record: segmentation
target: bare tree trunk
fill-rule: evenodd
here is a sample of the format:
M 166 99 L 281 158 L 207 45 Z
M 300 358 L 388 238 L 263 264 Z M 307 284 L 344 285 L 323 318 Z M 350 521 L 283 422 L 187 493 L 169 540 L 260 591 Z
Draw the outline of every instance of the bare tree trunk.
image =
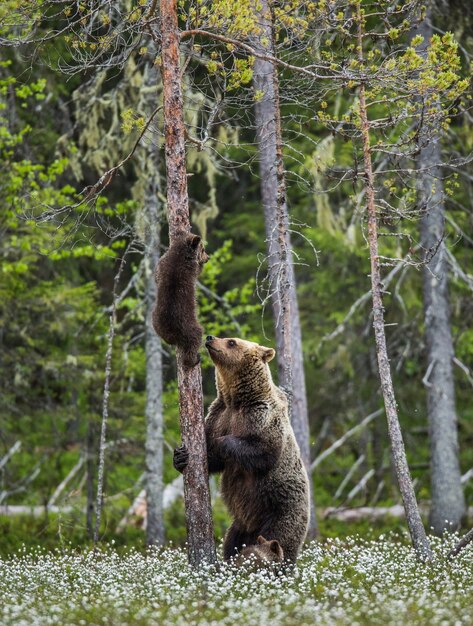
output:
M 286 199 L 285 176 L 282 152 L 282 139 L 279 96 L 279 83 L 277 69 L 271 62 L 256 58 L 253 69 L 254 90 L 262 96 L 255 102 L 255 115 L 260 167 L 261 193 L 263 203 L 268 249 L 269 282 L 275 327 L 279 384 L 287 391 L 290 403 L 291 422 L 309 478 L 311 514 L 308 536 L 313 539 L 318 533 L 313 494 L 312 478 L 310 470 L 310 436 L 299 311 L 289 229 L 289 221 Z M 261 0 L 258 19 L 262 34 L 254 43 L 255 49 L 274 55 L 271 11 L 267 0 Z
M 163 389 L 161 340 L 154 330 L 152 323 L 152 314 L 156 298 L 156 285 L 154 275 L 154 269 L 159 258 L 159 230 L 157 196 L 153 198 L 149 197 L 146 208 L 149 219 L 149 236 L 146 246 L 145 272 L 146 282 L 146 326 L 145 330 L 146 352 L 146 406 L 145 410 L 147 423 L 145 457 L 146 463 L 146 483 L 147 517 L 146 539 L 147 545 L 161 545 L 165 539 L 163 508 L 163 406 L 162 399 Z
M 97 479 L 96 513 L 93 540 L 95 550 L 98 544 L 103 505 L 105 466 L 106 435 L 107 433 L 109 410 L 110 386 L 112 367 L 113 346 L 116 324 L 117 298 L 117 290 L 121 275 L 125 266 L 125 262 L 129 247 L 124 252 L 114 279 L 111 310 L 109 320 L 109 329 L 106 356 L 102 411 L 102 418 L 99 445 L 99 455 Z
M 178 347 L 177 355 L 180 419 L 182 441 L 189 451 L 189 462 L 184 474 L 184 489 L 189 563 L 196 568 L 206 562 L 215 562 L 216 558 L 211 511 L 204 423 L 201 369 L 199 365 L 191 369 L 184 369 L 182 362 L 182 352 Z M 168 218 L 171 242 L 179 232 L 190 230 L 185 149 L 185 135 L 181 81 L 179 62 L 179 38 L 177 18 L 177 0 L 160 0 L 162 53 L 162 74 L 164 102 L 165 152 L 166 157 Z
M 163 381 L 161 340 L 154 330 L 152 323 L 152 314 L 156 300 L 156 285 L 154 271 L 159 259 L 160 233 L 160 222 L 158 194 L 160 185 L 159 174 L 159 147 L 152 140 L 144 151 L 143 171 L 147 172 L 148 182 L 145 196 L 144 209 L 146 227 L 145 244 L 145 308 L 146 312 L 145 329 L 146 359 L 146 421 L 147 425 L 145 450 L 147 515 L 146 538 L 147 545 L 159 545 L 164 543 L 165 536 L 163 498 L 164 487 L 163 478 Z M 149 63 L 145 68 L 144 85 L 144 107 L 149 118 L 155 107 L 156 88 L 158 76 L 154 64 Z
M 458 529 L 465 514 L 465 501 L 461 480 L 457 420 L 453 369 L 454 349 L 451 335 L 447 261 L 444 241 L 445 207 L 441 167 L 441 149 L 439 133 L 436 129 L 428 128 L 420 132 L 420 151 L 417 159 L 419 190 L 419 207 L 422 213 L 420 230 L 421 242 L 428 260 L 423 269 L 423 283 L 427 369 L 426 384 L 431 460 L 431 505 L 429 523 L 436 534 Z M 428 45 L 433 33 L 429 12 L 416 32 L 424 37 L 424 46 Z
M 91 419 L 89 418 L 87 433 L 86 450 L 87 457 L 86 466 L 86 495 L 87 499 L 86 510 L 86 520 L 87 536 L 91 541 L 93 538 L 94 502 L 94 477 L 95 473 L 94 452 L 94 427 Z
M 110 314 L 109 323 L 108 343 L 106 355 L 105 378 L 103 394 L 103 403 L 101 428 L 99 442 L 99 456 L 97 482 L 96 511 L 93 540 L 95 549 L 99 540 L 99 536 L 103 505 L 104 483 L 105 459 L 106 437 L 108 422 L 111 372 L 114 336 L 116 321 L 116 293 L 114 289 L 113 296 L 112 310 Z
M 367 114 L 365 86 L 362 81 L 359 93 L 359 103 L 364 163 L 364 172 L 368 219 L 368 237 L 371 267 L 371 285 L 373 309 L 373 323 L 377 352 L 378 367 L 386 413 L 393 459 L 409 530 L 414 548 L 419 558 L 431 561 L 432 554 L 419 511 L 407 461 L 403 439 L 399 421 L 386 343 L 382 289 L 378 244 L 378 230 L 370 138 L 370 126 Z M 363 20 L 359 3 L 357 9 L 358 35 L 358 51 L 360 66 L 364 64 L 363 51 Z

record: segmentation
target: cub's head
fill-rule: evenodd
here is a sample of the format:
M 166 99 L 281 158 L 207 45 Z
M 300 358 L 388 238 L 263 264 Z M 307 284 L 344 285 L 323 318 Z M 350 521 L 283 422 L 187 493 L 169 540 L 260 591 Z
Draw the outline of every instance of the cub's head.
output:
M 273 540 L 267 541 L 261 534 L 257 539 L 257 544 L 245 547 L 239 554 L 236 561 L 237 565 L 252 565 L 258 567 L 264 567 L 271 563 L 282 563 L 284 559 L 284 552 L 278 540 Z
M 269 562 L 282 562 L 284 559 L 284 553 L 282 548 L 278 540 L 266 540 L 263 536 L 259 535 L 257 539 L 257 553 L 259 557 Z
M 200 236 L 187 232 L 186 232 L 179 235 L 176 241 L 181 248 L 182 246 L 186 260 L 190 262 L 196 262 L 201 270 L 203 266 L 209 258 L 206 252 Z

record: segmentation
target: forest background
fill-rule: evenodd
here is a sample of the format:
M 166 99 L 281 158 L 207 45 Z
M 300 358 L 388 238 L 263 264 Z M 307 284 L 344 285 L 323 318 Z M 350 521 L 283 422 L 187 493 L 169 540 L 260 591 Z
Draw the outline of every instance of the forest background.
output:
M 0 7 L 2 50 L 0 69 L 0 184 L 2 190 L 0 300 L 0 505 L 11 507 L 2 514 L 1 550 L 10 551 L 20 543 L 88 542 L 92 535 L 96 493 L 98 453 L 111 314 L 114 330 L 111 369 L 102 536 L 124 543 L 145 541 L 141 527 L 118 525 L 143 487 L 146 474 L 147 419 L 151 405 L 146 344 L 151 341 L 149 313 L 154 299 L 153 267 L 158 257 L 149 253 L 151 232 L 162 253 L 167 245 L 160 75 L 152 42 L 140 28 L 144 4 L 124 0 L 115 7 L 62 2 L 38 3 L 33 15 L 30 3 L 10 0 Z M 322 534 L 353 532 L 324 517 L 327 507 L 388 506 L 398 503 L 379 386 L 369 293 L 369 254 L 364 235 L 363 192 L 359 184 L 360 146 L 333 131 L 330 121 L 349 112 L 354 103 L 339 85 L 324 86 L 282 67 L 280 71 L 281 114 L 289 212 L 294 250 L 311 439 L 314 495 Z M 188 137 L 187 163 L 192 227 L 204 237 L 211 257 L 202 274 L 198 291 L 200 318 L 206 334 L 243 337 L 267 345 L 275 345 L 274 321 L 266 287 L 266 233 L 260 191 L 254 108 L 260 96 L 253 86 L 253 62 L 226 43 L 198 40 L 183 48 L 184 104 Z M 401 422 L 418 499 L 427 512 L 431 495 L 427 397 L 429 366 L 426 357 L 422 254 L 418 256 L 420 213 L 415 211 L 399 220 L 385 219 L 390 236 L 381 240 L 388 261 L 389 293 L 385 299 L 388 345 Z M 469 158 L 473 140 L 469 107 L 459 107 L 435 141 L 440 144 L 446 218 L 444 240 L 448 269 L 460 464 L 466 503 L 471 503 L 473 484 L 473 414 L 471 406 L 473 355 L 471 165 Z M 175 360 L 172 350 L 162 345 L 162 368 L 152 370 L 153 381 L 163 380 L 162 405 L 163 433 L 163 487 L 176 480 L 171 451 L 180 442 Z M 453 31 L 460 44 L 461 71 L 467 77 L 473 45 L 470 12 L 460 3 L 439 3 L 432 14 L 433 33 Z M 185 541 L 183 502 L 179 496 L 163 511 L 166 540 Z M 382 180 L 383 190 L 399 208 L 407 195 L 415 205 L 415 184 L 396 175 Z M 130 153 L 134 152 L 95 201 L 82 203 L 81 189 L 92 186 Z M 247 30 L 245 3 L 229 4 L 231 11 L 214 29 Z M 215 396 L 212 365 L 203 351 L 202 362 L 206 407 Z M 219 538 L 229 522 L 213 483 L 215 530 Z M 296 57 L 307 53 L 302 24 L 283 24 L 295 43 Z M 183 4 L 182 25 L 197 20 L 209 3 Z M 416 24 L 406 24 L 402 33 L 391 32 L 392 48 L 405 46 Z M 94 24 L 103 39 L 99 55 L 80 26 Z M 314 48 L 319 59 L 332 54 L 330 39 L 319 33 Z M 9 515 L 17 505 L 44 508 L 38 517 Z M 323 459 L 320 455 L 361 423 L 359 428 Z M 366 51 L 375 64 L 381 58 L 375 39 Z M 337 63 L 344 67 L 344 46 L 339 47 Z M 374 165 L 389 171 L 389 158 Z M 407 253 L 419 262 L 405 262 Z M 307 3 L 297 3 L 299 14 Z

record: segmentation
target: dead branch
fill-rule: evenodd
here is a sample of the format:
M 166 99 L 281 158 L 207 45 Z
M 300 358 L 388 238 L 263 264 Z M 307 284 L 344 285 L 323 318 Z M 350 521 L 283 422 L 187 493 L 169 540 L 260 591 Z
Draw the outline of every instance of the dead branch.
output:
M 384 409 L 379 409 L 372 413 L 367 416 L 358 424 L 345 433 L 343 436 L 336 441 L 327 449 L 312 461 L 310 468 L 310 471 L 314 471 L 314 470 L 325 458 L 331 454 L 337 449 L 343 445 L 352 435 L 366 427 L 370 422 L 378 416 L 383 413 Z
M 73 477 L 76 475 L 83 465 L 85 461 L 85 456 L 81 455 L 78 461 L 63 480 L 57 487 L 46 505 L 48 509 L 53 506 L 56 502 L 59 496 Z
M 473 539 L 473 527 L 463 536 L 453 549 L 449 551 L 447 555 L 447 559 L 451 559 L 458 555 L 464 548 L 466 548 Z
M 79 203 L 71 205 L 65 205 L 58 209 L 51 209 L 42 213 L 36 221 L 41 222 L 48 221 L 54 215 L 76 209 L 93 200 L 110 184 L 118 171 L 132 158 L 149 126 L 158 112 L 163 108 L 160 104 L 153 112 L 143 127 L 138 138 L 127 156 L 122 159 L 119 163 L 105 172 L 94 185 L 85 187 L 79 195 L 83 196 Z
M 351 501 L 362 489 L 364 489 L 368 481 L 373 477 L 375 473 L 375 469 L 371 469 L 365 473 L 359 482 L 355 486 L 348 494 L 346 500 L 347 503 Z
M 364 454 L 361 454 L 356 460 L 354 464 L 352 465 L 340 484 L 334 496 L 334 499 L 338 499 L 342 494 L 346 486 L 349 482 L 357 470 L 362 464 L 366 458 Z
M 10 459 L 21 447 L 21 441 L 17 440 L 13 445 L 0 461 L 0 470 L 7 464 Z

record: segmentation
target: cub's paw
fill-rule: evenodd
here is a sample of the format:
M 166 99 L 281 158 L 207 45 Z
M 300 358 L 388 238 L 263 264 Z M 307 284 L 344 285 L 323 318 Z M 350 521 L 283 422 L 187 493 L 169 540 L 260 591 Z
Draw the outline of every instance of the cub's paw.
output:
M 186 356 L 183 360 L 183 364 L 186 369 L 191 369 L 198 365 L 201 361 L 201 357 L 199 353 L 191 355 L 186 355 Z
M 200 361 L 200 355 L 197 351 L 197 353 L 193 352 L 194 353 L 187 353 L 182 360 L 182 363 L 184 367 L 188 370 L 190 370 L 197 365 L 199 365 Z
M 173 465 L 175 469 L 181 473 L 184 471 L 188 464 L 189 457 L 189 453 L 186 446 L 184 445 L 174 449 L 173 456 Z

